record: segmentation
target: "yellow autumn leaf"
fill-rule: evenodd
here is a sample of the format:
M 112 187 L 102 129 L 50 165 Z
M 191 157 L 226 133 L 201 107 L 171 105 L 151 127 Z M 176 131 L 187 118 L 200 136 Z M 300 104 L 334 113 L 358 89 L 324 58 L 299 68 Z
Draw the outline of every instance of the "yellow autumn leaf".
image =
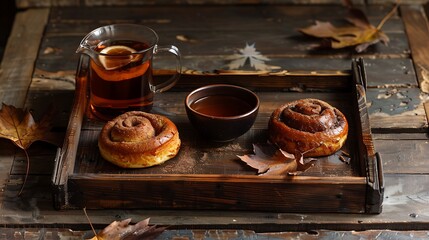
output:
M 357 52 L 362 52 L 369 46 L 378 42 L 386 44 L 389 42 L 389 38 L 385 33 L 381 31 L 381 28 L 386 21 L 395 13 L 398 5 L 394 5 L 396 6 L 385 16 L 377 27 L 370 24 L 365 14 L 361 10 L 354 8 L 349 8 L 349 14 L 346 18 L 352 25 L 341 27 L 337 27 L 328 22 L 315 21 L 315 24 L 308 27 L 299 29 L 301 33 L 315 37 L 327 39 L 330 39 L 330 48 L 336 49 L 354 46 Z

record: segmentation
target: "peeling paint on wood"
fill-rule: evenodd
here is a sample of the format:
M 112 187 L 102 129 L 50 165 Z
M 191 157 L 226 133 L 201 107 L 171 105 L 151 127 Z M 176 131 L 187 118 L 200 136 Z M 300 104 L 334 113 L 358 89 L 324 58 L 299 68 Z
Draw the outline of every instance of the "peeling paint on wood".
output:
M 396 128 L 396 131 L 402 131 L 423 132 L 428 128 L 428 123 L 426 120 L 426 115 L 424 110 L 423 103 L 429 100 L 429 95 L 421 92 L 418 88 L 383 88 L 379 89 L 367 89 L 367 102 L 369 106 L 369 110 L 371 125 L 376 131 L 383 131 L 383 129 L 389 129 L 389 131 Z

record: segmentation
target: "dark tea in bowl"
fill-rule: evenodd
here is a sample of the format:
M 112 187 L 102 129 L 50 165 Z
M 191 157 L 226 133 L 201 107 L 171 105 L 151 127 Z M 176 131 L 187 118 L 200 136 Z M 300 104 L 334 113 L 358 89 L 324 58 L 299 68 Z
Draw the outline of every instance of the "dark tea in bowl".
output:
M 185 106 L 188 117 L 191 123 L 203 137 L 206 137 L 210 140 L 217 142 L 226 142 L 234 140 L 248 131 L 253 125 L 257 116 L 259 108 L 259 98 L 255 93 L 245 88 L 239 86 L 224 84 L 215 84 L 202 87 L 195 90 L 188 94 L 185 100 Z

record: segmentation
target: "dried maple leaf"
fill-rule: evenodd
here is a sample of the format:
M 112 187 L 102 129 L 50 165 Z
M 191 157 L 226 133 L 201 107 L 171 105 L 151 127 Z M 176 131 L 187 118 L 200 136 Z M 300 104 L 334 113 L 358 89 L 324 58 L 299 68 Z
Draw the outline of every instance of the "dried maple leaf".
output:
M 271 60 L 270 59 L 260 53 L 261 52 L 256 51 L 255 44 L 250 45 L 246 43 L 246 46 L 242 49 L 238 49 L 239 53 L 228 57 L 226 59 L 231 61 L 228 65 L 229 70 L 230 69 L 237 69 L 244 66 L 247 60 L 249 60 L 250 64 L 251 67 L 256 69 L 257 70 L 269 70 L 273 67 L 268 65 L 264 62 Z
M 120 221 L 115 221 L 111 223 L 105 228 L 98 233 L 98 234 L 89 240 L 149 240 L 154 239 L 162 233 L 167 227 L 156 227 L 156 225 L 149 226 L 149 218 L 146 219 L 139 222 L 134 225 L 130 224 L 131 219 L 127 219 Z
M 241 156 L 237 156 L 251 167 L 258 170 L 258 175 L 296 175 L 300 173 L 305 171 L 312 166 L 315 159 L 305 159 L 304 161 L 303 154 L 298 153 L 292 154 L 284 151 L 274 146 L 269 144 L 265 145 L 258 145 L 254 144 L 253 147 L 254 154 L 250 154 Z
M 390 39 L 381 29 L 384 24 L 396 11 L 398 4 L 384 17 L 377 27 L 371 25 L 366 15 L 360 9 L 354 8 L 348 4 L 349 10 L 346 20 L 354 26 L 340 27 L 335 27 L 329 22 L 316 21 L 314 25 L 304 28 L 298 30 L 307 35 L 326 39 L 330 39 L 330 47 L 335 49 L 355 46 L 355 51 L 360 52 L 366 50 L 369 46 L 382 41 L 386 46 Z
M 15 145 L 23 150 L 26 156 L 27 164 L 27 172 L 22 187 L 18 194 L 20 195 L 27 180 L 29 168 L 29 156 L 27 150 L 30 146 L 30 145 L 36 141 L 44 141 L 58 145 L 54 135 L 50 134 L 51 124 L 51 114 L 45 114 L 42 120 L 37 124 L 29 111 L 17 108 L 3 103 L 0 112 L 0 138 L 10 139 Z
M 49 132 L 52 126 L 51 127 L 52 112 L 45 114 L 41 120 L 37 123 L 29 111 L 17 108 L 13 106 L 7 105 L 3 103 L 0 112 L 0 137 L 5 138 L 10 140 L 17 146 L 22 149 L 28 149 L 33 142 L 38 141 L 43 141 L 55 144 L 58 144 L 54 136 Z

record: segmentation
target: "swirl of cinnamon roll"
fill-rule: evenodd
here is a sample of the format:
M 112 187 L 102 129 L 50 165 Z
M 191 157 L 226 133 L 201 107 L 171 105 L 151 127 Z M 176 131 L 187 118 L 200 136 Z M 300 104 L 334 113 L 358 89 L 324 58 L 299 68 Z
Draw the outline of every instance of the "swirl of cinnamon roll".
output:
M 178 131 L 174 123 L 166 117 L 159 115 L 136 111 L 132 111 L 123 114 L 106 123 L 100 133 L 98 140 L 98 144 L 101 156 L 108 161 L 118 166 L 125 168 L 142 168 L 160 164 L 174 157 L 178 152 L 180 148 L 181 142 Z
M 329 104 L 321 100 L 308 98 L 294 101 L 286 104 L 278 108 L 272 113 L 268 125 L 268 130 L 269 140 L 281 149 L 290 153 L 300 152 L 306 157 L 314 157 L 331 155 L 340 149 L 343 145 L 347 137 L 348 131 L 348 123 L 346 118 L 343 113 Z

